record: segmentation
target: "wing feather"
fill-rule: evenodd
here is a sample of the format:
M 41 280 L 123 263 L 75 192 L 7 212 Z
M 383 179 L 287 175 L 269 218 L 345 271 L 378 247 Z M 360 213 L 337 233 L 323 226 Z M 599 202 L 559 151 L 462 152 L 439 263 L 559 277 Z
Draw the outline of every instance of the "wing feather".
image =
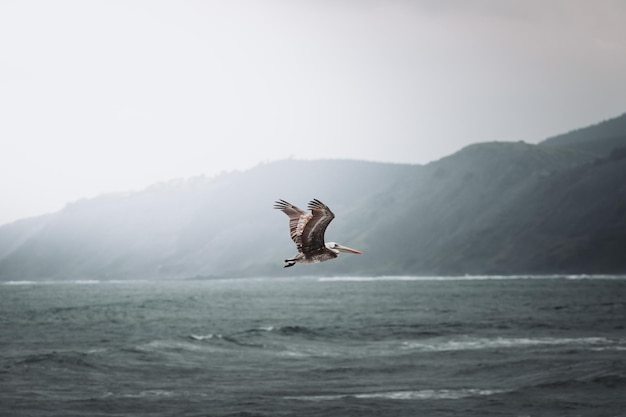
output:
M 308 223 L 314 216 L 282 199 L 275 202 L 274 208 L 283 211 L 289 218 L 289 224 L 290 236 L 296 245 L 299 252 L 303 252 L 303 237 L 302 237 Z
M 302 235 L 302 250 L 304 253 L 318 251 L 325 247 L 324 235 L 328 225 L 335 217 L 334 213 L 323 203 L 317 199 L 313 199 L 308 205 L 308 208 L 312 211 L 312 216 L 305 225 Z

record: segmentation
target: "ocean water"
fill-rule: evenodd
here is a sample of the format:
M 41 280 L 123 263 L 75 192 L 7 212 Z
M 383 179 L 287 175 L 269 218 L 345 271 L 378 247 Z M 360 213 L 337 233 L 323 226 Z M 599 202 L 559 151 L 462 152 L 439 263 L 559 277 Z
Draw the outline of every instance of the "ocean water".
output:
M 86 281 L 56 283 L 7 282 L 0 285 L 0 416 L 626 416 L 626 276 L 598 277 L 533 277 L 254 279 L 162 282 L 110 282 Z

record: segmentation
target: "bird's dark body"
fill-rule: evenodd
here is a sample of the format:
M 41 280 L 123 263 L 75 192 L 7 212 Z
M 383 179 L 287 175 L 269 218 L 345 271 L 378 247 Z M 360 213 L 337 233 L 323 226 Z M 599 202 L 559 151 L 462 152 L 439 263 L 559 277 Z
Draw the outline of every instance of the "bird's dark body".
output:
M 318 263 L 337 258 L 337 254 L 331 250 L 324 247 L 318 250 L 305 253 L 299 252 L 295 257 L 285 260 L 286 262 L 296 262 L 308 264 L 309 263 Z M 290 265 L 285 266 L 293 266 L 293 263 Z

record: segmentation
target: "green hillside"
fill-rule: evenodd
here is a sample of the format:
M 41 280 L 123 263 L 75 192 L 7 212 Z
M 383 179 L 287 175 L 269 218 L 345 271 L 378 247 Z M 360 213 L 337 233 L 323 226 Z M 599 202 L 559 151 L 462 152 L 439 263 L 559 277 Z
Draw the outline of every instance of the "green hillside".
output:
M 607 155 L 617 148 L 626 147 L 626 113 L 618 117 L 601 122 L 592 126 L 574 130 L 573 131 L 544 140 L 541 144 L 542 146 L 566 148 L 595 155 L 599 157 Z
M 72 203 L 60 212 L 21 221 L 0 227 L 0 280 L 83 279 L 179 279 L 197 277 L 280 276 L 303 275 L 467 274 L 568 273 L 626 273 L 626 180 L 626 141 L 625 115 L 617 119 L 554 138 L 537 145 L 522 143 L 486 143 L 471 145 L 450 156 L 423 166 L 340 160 L 303 161 L 289 160 L 261 165 L 248 171 L 228 173 L 212 179 L 202 177 L 160 184 L 136 193 L 114 194 Z M 364 251 L 363 255 L 342 255 L 339 259 L 316 265 L 299 265 L 283 270 L 282 260 L 295 254 L 284 213 L 272 209 L 273 201 L 282 198 L 304 208 L 309 200 L 317 198 L 328 204 L 337 216 L 326 232 L 327 238 Z

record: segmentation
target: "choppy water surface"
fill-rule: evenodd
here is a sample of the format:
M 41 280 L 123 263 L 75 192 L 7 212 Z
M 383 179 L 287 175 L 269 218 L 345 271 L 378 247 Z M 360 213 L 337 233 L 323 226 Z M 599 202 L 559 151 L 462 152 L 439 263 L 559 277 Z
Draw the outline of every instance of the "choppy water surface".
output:
M 626 277 L 508 277 L 430 278 L 399 277 L 395 278 L 256 279 L 168 282 L 95 282 L 40 283 L 18 282 L 0 284 L 0 416 L 350 416 L 491 416 L 626 416 Z

